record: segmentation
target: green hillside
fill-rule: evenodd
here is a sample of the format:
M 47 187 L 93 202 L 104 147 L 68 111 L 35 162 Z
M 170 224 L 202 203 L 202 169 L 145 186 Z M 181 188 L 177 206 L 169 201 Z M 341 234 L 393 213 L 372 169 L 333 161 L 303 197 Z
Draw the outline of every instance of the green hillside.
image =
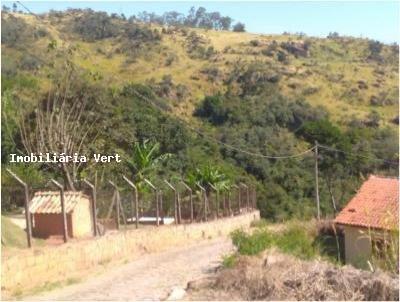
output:
M 33 16 L 17 14 L 13 17 L 26 26 L 26 31 L 36 31 L 42 34 L 33 33 L 33 37 L 25 38 L 21 35 L 14 45 L 3 44 L 3 59 L 11 64 L 20 62 L 23 56 L 21 69 L 34 69 L 38 66 L 43 67 L 35 72 L 35 77 L 39 80 L 41 88 L 46 89 L 46 83 L 42 81 L 47 78 L 49 70 L 42 65 L 47 61 L 49 44 L 55 43 L 58 50 L 65 49 L 73 49 L 72 61 L 111 86 L 122 86 L 127 82 L 163 81 L 162 77 L 170 75 L 174 84 L 184 87 L 184 102 L 175 105 L 176 112 L 190 115 L 194 104 L 198 103 L 203 96 L 227 90 L 227 82 L 239 68 L 243 69 L 252 62 L 265 67 L 271 75 L 279 76 L 279 89 L 285 95 L 295 97 L 304 96 L 313 106 L 324 105 L 338 121 L 347 121 L 355 116 L 363 118 L 374 109 L 381 115 L 384 124 L 389 124 L 396 114 L 398 94 L 398 50 L 396 46 L 380 45 L 379 54 L 374 57 L 372 41 L 347 37 L 334 37 L 322 39 L 303 36 L 283 35 L 278 36 L 187 28 L 163 27 L 143 24 L 143 28 L 158 32 L 152 37 L 143 37 L 138 34 L 138 42 L 117 34 L 113 37 L 89 41 L 74 32 L 72 22 L 78 13 L 67 13 L 60 16 L 53 14 L 37 19 Z M 116 26 L 123 27 L 128 21 L 112 19 Z
M 125 158 L 130 156 L 133 142 L 150 138 L 160 143 L 160 152 L 174 154 L 155 175 L 166 177 L 187 176 L 197 167 L 209 164 L 217 166 L 233 181 L 244 180 L 257 184 L 260 193 L 258 202 L 264 216 L 273 219 L 285 219 L 290 216 L 313 216 L 313 157 L 310 153 L 301 160 L 295 158 L 280 160 L 255 157 L 217 143 L 218 140 L 249 152 L 271 155 L 295 154 L 313 146 L 314 141 L 347 152 L 339 153 L 321 150 L 321 201 L 324 213 L 332 214 L 332 199 L 340 207 L 369 173 L 396 174 L 397 169 L 391 162 L 397 162 L 398 92 L 398 46 L 360 38 L 344 37 L 334 33 L 325 39 L 300 35 L 265 35 L 181 26 L 162 25 L 119 16 L 110 16 L 87 10 L 69 10 L 37 16 L 2 12 L 2 71 L 3 121 L 2 164 L 7 165 L 9 152 L 26 152 L 19 125 L 21 118 L 32 127 L 35 108 L 50 96 L 65 92 L 66 99 L 80 97 L 90 100 L 85 110 L 86 118 L 96 123 L 100 136 L 89 132 L 85 148 L 86 152 L 121 153 Z M 87 165 L 78 169 L 77 177 L 92 176 L 100 169 L 103 179 L 131 171 L 128 166 L 111 165 L 107 168 Z M 59 171 L 38 166 L 38 184 L 47 173 L 60 175 Z M 27 173 L 23 167 L 15 167 L 22 173 Z

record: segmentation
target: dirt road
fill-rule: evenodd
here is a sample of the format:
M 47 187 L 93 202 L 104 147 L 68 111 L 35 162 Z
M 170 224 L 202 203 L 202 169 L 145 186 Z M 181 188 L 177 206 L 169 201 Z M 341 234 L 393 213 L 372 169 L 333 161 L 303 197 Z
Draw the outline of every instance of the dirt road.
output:
M 66 301 L 71 300 L 154 300 L 165 299 L 174 287 L 185 288 L 188 281 L 202 277 L 219 265 L 221 261 L 221 256 L 230 252 L 233 248 L 229 239 L 217 239 L 204 242 L 184 248 L 179 248 L 156 254 L 151 254 L 143 256 L 139 259 L 111 270 L 106 273 L 99 276 L 93 277 L 81 283 L 69 286 L 38 296 L 26 298 L 23 300 L 45 300 L 49 301 L 60 300 Z

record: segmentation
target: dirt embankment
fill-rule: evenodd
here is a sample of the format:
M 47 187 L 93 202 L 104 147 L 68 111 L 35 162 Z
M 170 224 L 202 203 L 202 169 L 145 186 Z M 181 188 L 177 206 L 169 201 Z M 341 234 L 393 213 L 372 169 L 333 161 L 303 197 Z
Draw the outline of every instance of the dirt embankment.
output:
M 322 261 L 303 261 L 293 257 L 270 251 L 259 257 L 240 257 L 234 268 L 221 268 L 216 274 L 211 277 L 200 279 L 189 283 L 185 300 L 379 300 L 399 300 L 399 293 L 398 276 L 388 274 L 381 272 L 374 273 L 358 270 L 350 266 L 338 267 Z

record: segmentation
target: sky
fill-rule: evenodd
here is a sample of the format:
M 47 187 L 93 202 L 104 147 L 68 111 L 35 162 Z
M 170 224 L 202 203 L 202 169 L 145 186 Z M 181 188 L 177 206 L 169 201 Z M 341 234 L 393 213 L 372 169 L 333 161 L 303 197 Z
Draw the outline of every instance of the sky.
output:
M 191 6 L 203 6 L 209 11 L 218 11 L 223 15 L 231 16 L 235 21 L 240 21 L 246 24 L 246 31 L 254 33 L 275 34 L 280 34 L 286 31 L 292 33 L 303 32 L 310 36 L 326 37 L 330 32 L 337 32 L 342 35 L 347 35 L 357 37 L 365 37 L 387 43 L 399 42 L 400 38 L 399 19 L 400 1 L 308 1 L 255 1 L 201 1 L 195 2 L 187 1 L 62 1 L 20 1 L 34 13 L 41 13 L 49 11 L 50 9 L 61 10 L 68 8 L 87 8 L 119 14 L 123 13 L 128 17 L 142 11 L 154 12 L 158 14 L 173 10 L 186 14 Z M 7 1 L 1 1 L 5 5 L 11 7 L 13 2 Z

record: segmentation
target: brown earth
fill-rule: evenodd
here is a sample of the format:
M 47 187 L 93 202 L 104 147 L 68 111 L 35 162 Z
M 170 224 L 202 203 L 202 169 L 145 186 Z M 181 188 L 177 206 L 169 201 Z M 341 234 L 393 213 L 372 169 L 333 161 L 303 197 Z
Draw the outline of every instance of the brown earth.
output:
M 64 288 L 55 290 L 51 292 L 32 297 L 27 297 L 23 300 L 31 301 L 46 300 L 44 301 L 95 300 L 99 301 L 112 300 L 155 300 L 166 299 L 174 288 L 185 288 L 187 283 L 191 280 L 206 276 L 209 273 L 214 271 L 221 264 L 221 256 L 231 252 L 233 247 L 229 239 L 221 239 L 211 240 L 196 244 L 189 247 L 182 248 L 177 248 L 161 253 L 145 255 L 134 261 L 117 268 L 112 269 L 101 275 L 90 279 L 79 284 L 71 285 Z

